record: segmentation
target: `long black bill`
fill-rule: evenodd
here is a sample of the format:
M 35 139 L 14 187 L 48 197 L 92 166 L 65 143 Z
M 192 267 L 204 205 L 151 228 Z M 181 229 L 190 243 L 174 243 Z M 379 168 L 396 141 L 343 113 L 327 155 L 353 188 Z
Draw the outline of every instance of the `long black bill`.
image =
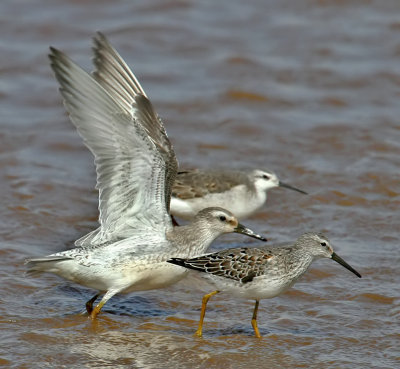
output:
M 246 227 L 239 223 L 235 229 L 234 228 L 234 232 L 242 234 L 258 239 L 262 241 L 267 241 L 267 239 L 262 236 L 255 233 L 250 229 Z
M 300 193 L 305 194 L 307 195 L 308 193 L 304 191 L 287 184 L 283 182 L 279 181 L 279 186 L 282 187 L 290 189 L 296 191 Z
M 361 278 L 361 275 L 347 263 L 334 252 L 333 253 L 331 258 L 335 261 L 340 264 L 353 273 L 360 278 Z

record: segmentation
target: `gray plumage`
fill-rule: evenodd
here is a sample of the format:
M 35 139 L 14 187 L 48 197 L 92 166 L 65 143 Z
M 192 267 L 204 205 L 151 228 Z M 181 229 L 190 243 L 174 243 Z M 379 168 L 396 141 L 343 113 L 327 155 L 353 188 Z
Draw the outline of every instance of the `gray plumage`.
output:
M 263 206 L 267 199 L 267 193 L 270 189 L 278 187 L 285 187 L 304 194 L 307 193 L 280 181 L 275 173 L 269 170 L 255 169 L 234 170 L 230 169 L 198 169 L 179 171 L 172 188 L 171 211 L 172 214 L 185 219 L 190 219 L 202 208 L 213 205 L 222 207 L 227 209 L 234 213 L 239 219 L 247 217 L 254 213 Z
M 328 239 L 320 233 L 305 233 L 297 239 L 294 243 L 277 246 L 266 246 L 254 248 L 234 248 L 191 258 L 171 258 L 168 262 L 199 272 L 204 279 L 214 287 L 214 292 L 204 297 L 201 318 L 197 334 L 202 335 L 202 324 L 208 299 L 217 292 L 225 292 L 235 297 L 256 300 L 252 323 L 257 337 L 260 337 L 256 321 L 259 300 L 278 296 L 294 284 L 307 270 L 313 261 L 322 258 L 331 258 L 361 278 L 360 274 L 335 253 Z
M 164 261 L 173 255 L 187 257 L 204 252 L 215 238 L 224 233 L 236 232 L 260 239 L 264 239 L 240 224 L 230 212 L 217 207 L 202 210 L 189 225 L 179 228 L 173 227 L 169 213 L 172 184 L 177 173 L 177 160 L 162 123 L 136 78 L 122 59 L 101 33 L 95 37 L 94 56 L 95 70 L 92 77 L 61 52 L 51 47 L 51 66 L 60 85 L 65 107 L 72 122 L 95 158 L 99 199 L 99 228 L 76 241 L 77 248 L 44 257 L 26 260 L 31 272 L 50 272 L 69 280 L 97 290 L 105 295 L 93 310 L 92 305 L 97 296 L 87 302 L 87 310 L 94 319 L 106 301 L 118 292 L 130 292 L 164 287 L 176 282 L 185 275 L 185 271 Z

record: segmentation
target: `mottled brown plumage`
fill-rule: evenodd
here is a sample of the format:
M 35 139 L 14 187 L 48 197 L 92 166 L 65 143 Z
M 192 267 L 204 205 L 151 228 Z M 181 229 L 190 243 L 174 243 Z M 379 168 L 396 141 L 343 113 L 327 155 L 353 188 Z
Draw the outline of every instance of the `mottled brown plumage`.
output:
M 264 274 L 268 264 L 269 259 L 273 257 L 272 253 L 256 248 L 240 248 L 238 249 L 229 249 L 216 253 L 198 257 L 185 261 L 184 266 L 189 269 L 193 269 L 218 276 L 231 279 L 245 283 L 251 282 L 253 278 Z
M 317 233 L 305 233 L 292 244 L 273 246 L 269 245 L 258 248 L 234 248 L 188 259 L 178 258 L 172 258 L 167 262 L 200 272 L 200 276 L 204 277 L 216 290 L 203 297 L 199 326 L 196 334 L 201 336 L 206 307 L 209 298 L 219 292 L 226 292 L 236 297 L 256 300 L 253 314 L 252 323 L 256 336 L 261 338 L 257 324 L 257 313 L 260 299 L 271 298 L 278 296 L 292 286 L 300 276 L 304 274 L 313 261 L 320 258 L 330 258 L 337 262 L 359 277 L 362 276 L 335 253 L 329 241 L 324 235 Z
M 178 173 L 172 189 L 172 195 L 181 199 L 186 199 L 199 198 L 211 193 L 219 193 L 227 191 L 238 185 L 244 184 L 250 188 L 254 187 L 254 184 L 250 181 L 245 173 L 241 171 L 232 171 L 226 172 L 216 169 L 210 170 L 192 169 L 179 172 Z
M 288 188 L 301 193 L 305 194 L 305 192 L 280 181 L 274 172 L 264 169 L 248 169 L 238 170 L 217 168 L 211 169 L 203 168 L 205 169 L 195 169 L 178 172 L 172 188 L 172 195 L 170 209 L 172 215 L 185 219 L 191 219 L 197 212 L 203 208 L 211 206 L 219 206 L 228 209 L 240 219 L 248 217 L 260 208 L 264 204 L 267 199 L 267 193 L 270 189 L 278 187 Z

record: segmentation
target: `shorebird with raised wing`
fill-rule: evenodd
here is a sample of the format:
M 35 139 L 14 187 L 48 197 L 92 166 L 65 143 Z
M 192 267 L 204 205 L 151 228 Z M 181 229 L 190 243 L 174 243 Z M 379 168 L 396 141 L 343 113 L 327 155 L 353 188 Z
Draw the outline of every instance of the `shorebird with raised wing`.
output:
M 186 273 L 184 269 L 166 262 L 171 257 L 190 257 L 204 252 L 215 238 L 225 233 L 234 232 L 244 234 L 259 239 L 265 239 L 239 223 L 233 213 L 218 207 L 207 208 L 200 211 L 189 225 L 173 228 L 169 211 L 172 185 L 177 171 L 177 160 L 162 123 L 136 78 L 119 55 L 100 32 L 94 40 L 95 65 L 96 69 L 93 75 L 88 74 L 61 52 L 51 47 L 51 66 L 60 85 L 65 107 L 72 122 L 95 158 L 99 196 L 99 228 L 78 240 L 75 248 L 43 257 L 26 260 L 31 272 L 49 272 L 98 291 L 96 295 L 86 303 L 86 309 L 94 320 L 105 303 L 116 294 L 160 288 L 168 286 L 184 277 Z M 104 295 L 94 309 L 93 304 L 100 295 Z

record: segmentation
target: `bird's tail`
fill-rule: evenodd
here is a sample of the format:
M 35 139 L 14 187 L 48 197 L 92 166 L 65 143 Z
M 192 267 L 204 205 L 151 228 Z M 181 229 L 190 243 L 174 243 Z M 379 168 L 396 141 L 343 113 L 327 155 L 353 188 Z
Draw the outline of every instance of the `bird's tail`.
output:
M 42 272 L 46 272 L 55 273 L 58 269 L 57 264 L 61 261 L 70 260 L 70 258 L 63 256 L 56 256 L 52 257 L 47 257 L 27 259 L 25 262 L 28 268 L 27 275 L 35 275 Z
M 172 258 L 166 261 L 169 263 L 174 264 L 179 266 L 186 267 L 186 259 L 180 258 Z

